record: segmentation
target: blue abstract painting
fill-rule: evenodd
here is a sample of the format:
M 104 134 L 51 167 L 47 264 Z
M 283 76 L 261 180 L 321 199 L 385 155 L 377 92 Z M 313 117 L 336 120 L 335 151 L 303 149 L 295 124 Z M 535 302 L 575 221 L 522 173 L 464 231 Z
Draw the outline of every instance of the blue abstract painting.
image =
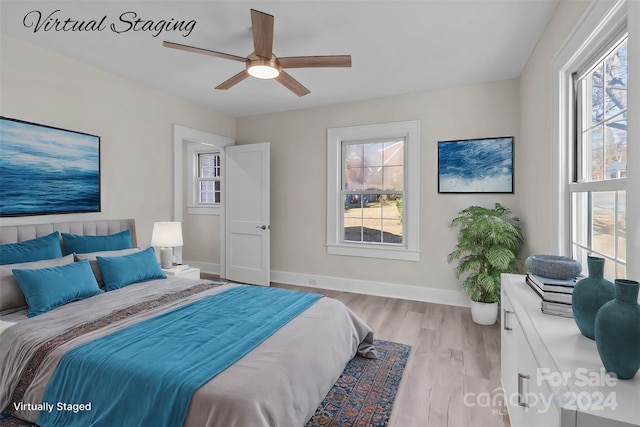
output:
M 46 126 L 8 118 L 0 117 L 0 216 L 20 216 L 50 214 L 92 212 L 100 212 L 101 207 L 100 184 L 100 137 L 93 135 Z
M 438 141 L 438 193 L 513 193 L 513 137 L 501 137 L 499 138 L 488 138 L 450 141 Z

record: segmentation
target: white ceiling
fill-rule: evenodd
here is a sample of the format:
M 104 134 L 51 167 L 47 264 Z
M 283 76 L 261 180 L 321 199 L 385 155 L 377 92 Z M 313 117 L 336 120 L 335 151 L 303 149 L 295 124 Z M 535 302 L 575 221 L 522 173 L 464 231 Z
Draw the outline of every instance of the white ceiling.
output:
M 0 31 L 113 73 L 234 116 L 243 116 L 298 109 L 514 78 L 518 77 L 557 5 L 557 0 L 450 0 L 324 1 L 302 0 L 280 1 L 98 1 L 20 1 L 0 0 Z M 243 63 L 162 47 L 163 40 L 244 56 L 253 51 L 250 15 L 251 7 L 275 16 L 274 53 L 278 56 L 294 56 L 351 54 L 353 68 L 290 69 L 289 73 L 312 92 L 300 99 L 276 81 L 251 78 L 226 91 L 214 90 L 215 86 L 243 69 Z M 119 34 L 108 28 L 112 22 L 120 32 L 130 26 L 119 18 L 125 12 L 133 12 L 144 20 L 195 20 L 196 24 L 189 36 L 183 37 L 179 31 L 166 31 L 154 38 L 154 31 L 124 31 Z M 36 20 L 38 10 L 44 19 L 57 9 L 53 16 L 63 20 L 100 20 L 106 15 L 102 31 L 57 31 L 25 26 Z

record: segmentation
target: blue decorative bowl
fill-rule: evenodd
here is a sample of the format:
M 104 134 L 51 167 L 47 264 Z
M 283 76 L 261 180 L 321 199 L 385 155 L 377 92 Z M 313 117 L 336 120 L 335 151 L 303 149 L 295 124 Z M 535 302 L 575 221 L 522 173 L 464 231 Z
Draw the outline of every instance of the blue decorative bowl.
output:
M 544 277 L 556 279 L 570 279 L 574 278 L 580 274 L 582 270 L 581 264 L 574 259 L 562 256 L 546 254 L 537 254 L 528 257 L 525 263 L 528 271 L 533 274 Z

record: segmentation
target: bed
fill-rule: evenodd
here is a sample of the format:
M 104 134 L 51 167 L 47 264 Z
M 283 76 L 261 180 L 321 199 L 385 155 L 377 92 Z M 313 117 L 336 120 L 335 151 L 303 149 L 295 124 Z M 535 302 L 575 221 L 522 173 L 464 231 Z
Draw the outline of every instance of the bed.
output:
M 0 295 L 3 306 L 0 315 L 0 408 L 10 411 L 16 418 L 43 425 L 139 425 L 232 426 L 304 426 L 342 372 L 348 361 L 357 354 L 374 358 L 373 334 L 369 327 L 337 300 L 287 290 L 176 277 L 147 278 L 144 267 L 131 269 L 131 264 L 150 252 L 133 248 L 102 251 L 82 257 L 75 256 L 72 264 L 40 268 L 23 268 L 17 262 L 4 267 Z M 9 267 L 21 284 L 62 271 L 72 274 L 91 265 L 96 283 L 103 283 L 107 290 L 33 314 L 32 305 L 7 308 L 6 271 Z M 0 227 L 0 245 L 42 238 L 58 231 L 64 235 L 108 237 L 128 232 L 135 247 L 135 221 L 115 220 Z M 126 270 L 142 280 L 113 289 L 113 277 L 120 278 Z M 62 253 L 77 243 L 61 239 Z M 190 377 L 198 377 L 196 382 L 187 382 Z

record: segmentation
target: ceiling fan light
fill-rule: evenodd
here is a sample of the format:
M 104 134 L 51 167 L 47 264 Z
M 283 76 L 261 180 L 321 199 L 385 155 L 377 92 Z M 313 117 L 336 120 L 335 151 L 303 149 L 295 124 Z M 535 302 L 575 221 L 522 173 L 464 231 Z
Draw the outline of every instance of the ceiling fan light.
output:
M 269 65 L 255 65 L 248 67 L 247 71 L 251 76 L 262 79 L 272 79 L 276 77 L 280 74 L 279 70 Z

